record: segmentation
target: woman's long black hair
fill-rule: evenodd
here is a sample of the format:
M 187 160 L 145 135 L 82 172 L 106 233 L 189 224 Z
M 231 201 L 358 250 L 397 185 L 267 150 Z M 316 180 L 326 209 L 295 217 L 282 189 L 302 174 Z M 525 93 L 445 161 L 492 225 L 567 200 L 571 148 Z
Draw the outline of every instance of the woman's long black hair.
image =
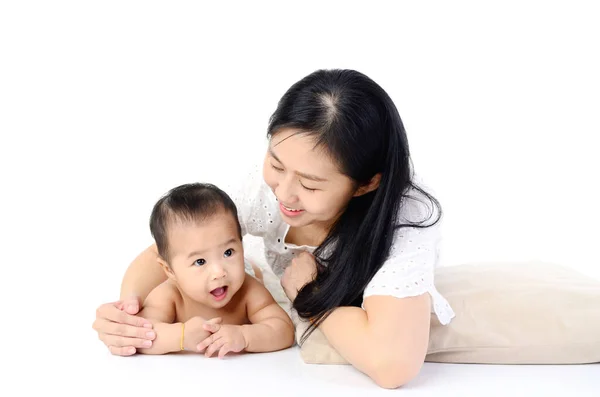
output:
M 341 170 L 359 185 L 368 183 L 376 174 L 382 173 L 378 189 L 364 195 L 352 198 L 344 212 L 333 226 L 323 243 L 316 248 L 314 255 L 320 264 L 316 279 L 302 288 L 293 303 L 293 307 L 302 318 L 311 319 L 311 324 L 303 336 L 302 341 L 336 308 L 342 306 L 361 306 L 364 289 L 387 258 L 397 229 L 401 227 L 427 227 L 425 220 L 412 224 L 400 224 L 399 210 L 407 198 L 411 188 L 423 194 L 437 209 L 438 216 L 434 223 L 441 218 L 441 209 L 438 201 L 412 181 L 412 167 L 406 133 L 400 116 L 392 100 L 380 86 L 364 74 L 351 70 L 318 70 L 294 84 L 283 96 L 270 120 L 267 134 L 270 138 L 285 128 L 293 128 L 310 135 L 336 159 Z

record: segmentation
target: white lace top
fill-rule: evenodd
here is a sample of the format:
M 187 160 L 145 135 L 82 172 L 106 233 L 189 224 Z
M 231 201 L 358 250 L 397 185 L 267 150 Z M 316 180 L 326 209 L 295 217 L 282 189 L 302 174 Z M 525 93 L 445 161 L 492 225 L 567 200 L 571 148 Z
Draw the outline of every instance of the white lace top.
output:
M 447 302 L 436 289 L 434 283 L 434 269 L 438 262 L 438 247 L 440 236 L 438 224 L 425 229 L 411 228 L 403 228 L 398 231 L 388 259 L 369 283 L 363 294 L 363 299 L 373 295 L 386 295 L 400 298 L 420 295 L 428 291 L 432 298 L 432 310 L 437 316 L 441 324 L 448 324 L 454 316 L 454 312 Z M 243 235 L 248 234 L 263 238 L 266 261 L 276 275 L 281 278 L 286 267 L 296 255 L 304 250 L 312 253 L 316 247 L 295 245 L 285 243 L 285 238 L 289 228 L 280 215 L 279 206 L 272 191 L 264 181 L 259 168 L 255 168 L 248 175 L 241 188 L 232 193 L 228 190 L 237 207 Z M 420 220 L 427 219 L 426 209 L 420 201 L 408 200 L 403 209 L 401 220 Z

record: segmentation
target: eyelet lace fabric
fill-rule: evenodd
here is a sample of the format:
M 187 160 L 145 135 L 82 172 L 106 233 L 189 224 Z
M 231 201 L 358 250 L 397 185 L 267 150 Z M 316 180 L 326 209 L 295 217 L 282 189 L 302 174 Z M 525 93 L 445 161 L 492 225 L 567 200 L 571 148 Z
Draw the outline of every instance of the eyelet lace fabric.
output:
M 368 284 L 363 295 L 363 300 L 371 296 L 393 296 L 399 298 L 417 296 L 428 292 L 432 299 L 432 313 L 436 314 L 441 324 L 448 324 L 456 314 L 443 296 L 437 291 L 434 281 L 434 272 L 439 260 L 440 231 L 439 224 L 425 228 L 406 227 L 398 229 L 395 235 L 393 244 L 387 259 L 379 270 Z M 280 216 L 279 206 L 273 193 L 263 180 L 260 170 L 257 166 L 247 174 L 241 187 L 230 186 L 225 189 L 232 197 L 237 207 L 243 235 L 249 234 L 263 238 L 264 254 L 267 264 L 277 277 L 281 277 L 295 255 L 303 251 L 313 252 L 315 247 L 286 244 L 285 239 L 289 227 Z M 417 221 L 428 219 L 430 209 L 420 201 L 407 199 L 402 207 L 400 217 L 402 221 Z

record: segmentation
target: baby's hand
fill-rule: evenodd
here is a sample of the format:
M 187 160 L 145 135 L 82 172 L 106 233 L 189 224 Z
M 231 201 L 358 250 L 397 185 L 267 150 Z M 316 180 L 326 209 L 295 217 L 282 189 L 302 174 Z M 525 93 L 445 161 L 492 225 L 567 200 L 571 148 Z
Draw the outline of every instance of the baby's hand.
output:
M 222 322 L 222 318 L 218 317 L 207 321 L 201 317 L 197 316 L 192 318 L 185 322 L 184 335 L 184 341 L 183 345 L 185 350 L 196 351 L 196 346 L 212 334 L 207 330 L 203 327 L 206 325 L 217 325 Z
M 204 329 L 212 333 L 212 334 L 204 340 L 197 346 L 197 349 L 200 353 L 206 349 L 205 356 L 210 357 L 216 352 L 218 351 L 218 357 L 223 358 L 228 352 L 240 352 L 246 348 L 246 340 L 242 330 L 242 326 L 236 325 L 224 325 L 212 323 L 204 323 Z

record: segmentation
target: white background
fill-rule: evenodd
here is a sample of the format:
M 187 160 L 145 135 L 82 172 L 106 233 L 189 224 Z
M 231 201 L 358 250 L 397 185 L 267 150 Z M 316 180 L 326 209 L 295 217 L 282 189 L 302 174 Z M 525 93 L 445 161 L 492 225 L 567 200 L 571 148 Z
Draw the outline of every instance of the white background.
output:
M 9 354 L 14 353 L 16 373 L 33 363 L 22 358 L 32 351 L 93 354 L 104 357 L 105 352 L 91 330 L 95 307 L 118 297 L 121 276 L 129 262 L 151 242 L 147 223 L 152 205 L 161 194 L 177 184 L 194 181 L 229 182 L 262 157 L 267 123 L 281 96 L 291 84 L 318 68 L 354 68 L 368 75 L 385 88 L 395 102 L 406 125 L 417 172 L 433 187 L 445 210 L 443 266 L 482 261 L 543 260 L 561 263 L 600 279 L 597 249 L 599 211 L 597 136 L 600 131 L 599 15 L 592 1 L 408 2 L 226 2 L 208 6 L 197 2 L 118 1 L 54 1 L 50 2 L 8 1 L 0 4 L 0 163 L 1 169 L 0 244 L 3 261 L 2 328 Z

